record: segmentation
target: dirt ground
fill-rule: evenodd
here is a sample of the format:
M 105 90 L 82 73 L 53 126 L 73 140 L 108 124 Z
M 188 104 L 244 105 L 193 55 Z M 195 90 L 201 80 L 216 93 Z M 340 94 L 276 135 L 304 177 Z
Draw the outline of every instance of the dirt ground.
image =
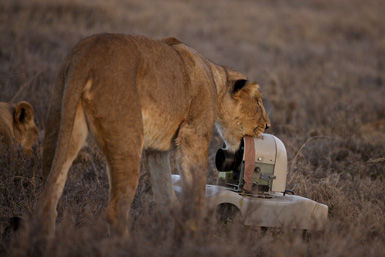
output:
M 104 219 L 108 196 L 108 181 L 104 158 L 91 139 L 73 164 L 58 210 L 59 216 L 56 235 L 47 248 L 44 256 L 301 256 L 385 256 L 385 248 L 385 3 L 381 0 L 290 0 L 271 0 L 249 1 L 245 0 L 181 1 L 121 0 L 97 1 L 63 0 L 55 1 L 1 0 L 0 5 L 0 101 L 29 101 L 35 108 L 37 125 L 43 130 L 48 108 L 47 104 L 59 65 L 74 44 L 82 38 L 98 32 L 114 32 L 140 34 L 155 38 L 174 36 L 187 43 L 215 62 L 242 71 L 261 85 L 265 104 L 272 122 L 269 132 L 280 138 L 287 146 L 289 171 L 287 188 L 292 189 L 298 194 L 329 205 L 329 220 L 325 230 L 303 239 L 301 233 L 285 229 L 262 232 L 255 228 L 244 227 L 238 224 L 224 229 L 208 218 L 204 226 L 194 233 L 180 236 L 183 225 L 175 212 L 167 214 L 157 213 L 151 199 L 151 189 L 146 171 L 142 170 L 141 183 L 131 212 L 133 219 L 130 238 L 107 237 L 107 225 Z M 36 242 L 32 233 L 15 233 L 12 226 L 18 225 L 11 217 L 21 217 L 24 221 L 31 215 L 42 186 L 41 169 L 41 134 L 31 157 L 17 149 L 0 148 L 0 256 L 26 256 L 29 250 Z M 216 173 L 213 160 L 216 149 L 223 144 L 214 131 L 210 152 L 208 180 L 215 183 Z

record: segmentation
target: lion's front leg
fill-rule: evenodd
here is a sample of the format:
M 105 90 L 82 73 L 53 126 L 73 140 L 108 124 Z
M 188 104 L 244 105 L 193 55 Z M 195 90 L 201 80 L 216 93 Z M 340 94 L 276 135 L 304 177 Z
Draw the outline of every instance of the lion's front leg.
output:
M 198 133 L 196 126 L 186 126 L 182 126 L 180 130 L 176 141 L 177 147 L 177 160 L 182 177 L 183 186 L 182 210 L 188 222 L 193 221 L 194 226 L 199 219 L 202 218 L 205 210 L 205 190 L 208 165 L 208 149 L 211 133 Z

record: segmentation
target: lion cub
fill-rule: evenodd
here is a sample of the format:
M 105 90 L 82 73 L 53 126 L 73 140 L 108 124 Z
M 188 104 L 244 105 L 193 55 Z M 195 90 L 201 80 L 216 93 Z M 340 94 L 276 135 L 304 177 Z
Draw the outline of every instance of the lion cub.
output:
M 0 102 L 0 142 L 4 143 L 9 146 L 18 143 L 28 152 L 32 152 L 32 146 L 36 140 L 38 133 L 38 129 L 34 121 L 34 111 L 32 107 L 28 102 L 22 101 L 17 104 L 2 102 Z

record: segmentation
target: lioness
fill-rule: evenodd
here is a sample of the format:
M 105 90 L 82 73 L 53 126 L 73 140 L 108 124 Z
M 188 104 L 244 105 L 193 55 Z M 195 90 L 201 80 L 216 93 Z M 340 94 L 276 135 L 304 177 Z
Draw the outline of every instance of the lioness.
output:
M 40 205 L 44 232 L 50 234 L 54 231 L 57 204 L 63 190 L 69 168 L 90 131 L 107 159 L 110 184 L 110 195 L 107 215 L 113 231 L 120 233 L 126 230 L 129 210 L 138 184 L 139 165 L 143 149 L 151 153 L 148 159 L 155 199 L 167 204 L 175 200 L 169 168 L 168 151 L 175 145 L 184 188 L 184 196 L 190 199 L 190 206 L 196 206 L 199 210 L 204 204 L 209 142 L 215 123 L 223 136 L 229 148 L 235 150 L 244 135 L 259 136 L 270 123 L 263 107 L 260 93 L 257 84 L 249 83 L 244 75 L 227 68 L 212 63 L 195 50 L 174 38 L 154 40 L 141 36 L 114 34 L 98 34 L 84 39 L 77 44 L 66 59 L 55 85 L 47 122 L 44 144 L 43 163 L 44 174 L 48 177 L 46 187 Z
M 36 140 L 38 133 L 38 129 L 34 121 L 34 112 L 32 106 L 28 102 L 22 101 L 17 104 L 2 102 L 0 102 L 0 142 L 4 143 L 9 146 L 13 145 L 15 143 L 19 143 L 29 154 L 32 150 L 32 146 Z

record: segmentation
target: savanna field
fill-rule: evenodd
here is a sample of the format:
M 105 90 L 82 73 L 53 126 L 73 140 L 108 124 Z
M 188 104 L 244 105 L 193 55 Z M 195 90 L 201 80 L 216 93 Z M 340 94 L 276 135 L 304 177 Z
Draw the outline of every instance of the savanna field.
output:
M 184 225 L 176 211 L 161 214 L 152 201 L 151 188 L 146 170 L 142 168 L 139 188 L 131 212 L 131 237 L 123 238 L 108 236 L 105 218 L 108 196 L 108 180 L 104 158 L 91 137 L 72 166 L 64 192 L 59 204 L 56 234 L 42 255 L 47 256 L 288 256 L 385 256 L 385 15 L 385 2 L 381 0 L 272 0 L 250 1 L 243 0 L 187 1 L 116 0 L 104 1 L 1 0 L 0 5 L 0 101 L 28 101 L 35 107 L 35 120 L 41 130 L 38 141 L 30 156 L 19 149 L 0 148 L 0 256 L 28 256 L 30 249 L 38 243 L 27 221 L 32 214 L 43 185 L 41 165 L 41 150 L 50 94 L 60 65 L 73 45 L 82 38 L 99 32 L 115 32 L 145 35 L 157 39 L 173 36 L 188 44 L 216 63 L 241 71 L 260 84 L 266 108 L 273 125 L 267 132 L 275 135 L 283 141 L 287 149 L 289 170 L 287 188 L 329 206 L 329 220 L 325 230 L 303 237 L 301 232 L 285 229 L 276 229 L 263 232 L 256 228 L 234 224 L 225 228 L 216 224 L 209 213 L 203 226 L 193 233 L 183 233 Z M 217 174 L 213 160 L 216 149 L 223 145 L 217 133 L 213 132 L 207 176 L 210 183 L 215 183 Z M 21 217 L 21 229 L 14 231 L 15 226 L 12 217 Z

